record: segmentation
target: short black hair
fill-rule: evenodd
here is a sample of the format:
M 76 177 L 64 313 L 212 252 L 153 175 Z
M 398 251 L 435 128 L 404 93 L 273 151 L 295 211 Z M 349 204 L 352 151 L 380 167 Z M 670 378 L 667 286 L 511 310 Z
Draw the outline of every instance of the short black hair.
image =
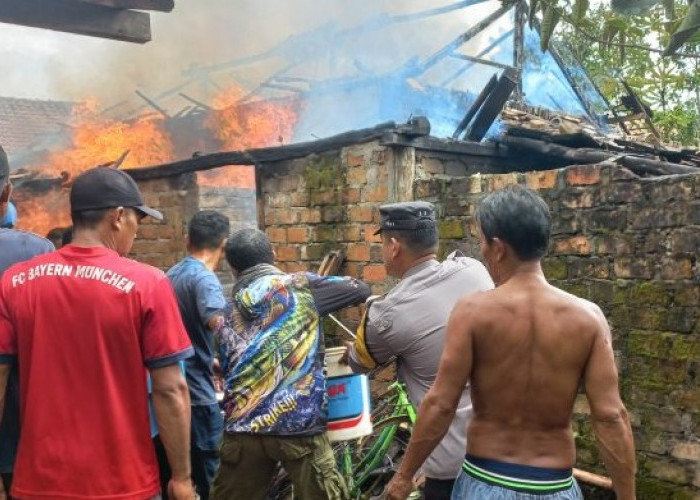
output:
M 397 238 L 413 255 L 420 255 L 437 251 L 439 244 L 439 238 L 436 224 L 432 221 L 429 222 L 425 221 L 423 226 L 413 230 L 405 230 L 391 231 L 383 230 L 382 234 L 389 238 Z
M 551 216 L 549 208 L 543 199 L 533 191 L 522 186 L 512 185 L 491 194 L 485 198 L 476 210 L 475 217 L 486 239 L 490 241 L 494 238 L 498 238 L 511 246 L 520 260 L 529 261 L 540 259 L 546 253 L 551 232 Z
M 73 228 L 74 227 L 70 226 L 64 229 L 66 230 L 63 233 L 61 240 L 61 246 L 69 245 L 72 241 L 73 233 Z
M 54 227 L 46 234 L 45 238 L 49 240 L 57 247 L 57 243 L 60 243 L 67 228 L 65 227 Z
M 259 264 L 274 264 L 274 253 L 268 237 L 264 232 L 254 228 L 248 228 L 237 231 L 231 235 L 226 245 L 225 251 L 226 259 L 231 268 L 235 269 L 239 273 Z
M 189 222 L 188 229 L 188 233 L 189 241 L 192 247 L 199 250 L 218 248 L 224 240 L 229 236 L 230 224 L 228 217 L 214 210 L 204 210 L 196 213 Z
M 97 227 L 112 209 L 113 208 L 104 208 L 100 209 L 91 210 L 71 211 L 71 219 L 73 223 L 73 227 L 77 229 L 93 229 Z

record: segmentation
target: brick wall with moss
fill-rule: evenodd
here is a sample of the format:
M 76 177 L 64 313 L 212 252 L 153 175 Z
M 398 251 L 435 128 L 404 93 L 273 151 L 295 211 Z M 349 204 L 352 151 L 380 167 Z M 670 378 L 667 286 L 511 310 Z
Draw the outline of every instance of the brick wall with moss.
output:
M 505 185 L 519 183 L 538 190 L 550 206 L 553 217 L 553 235 L 549 252 L 544 261 L 544 271 L 552 284 L 598 303 L 612 325 L 623 398 L 631 414 L 637 450 L 639 499 L 700 499 L 700 263 L 697 256 L 700 245 L 700 175 L 673 176 L 641 179 L 624 170 L 598 166 L 572 167 L 558 171 L 462 176 L 448 176 L 433 164 L 433 172 L 427 172 L 414 186 L 415 198 L 436 202 L 440 215 L 441 254 L 458 247 L 472 256 L 479 256 L 472 216 L 477 205 L 488 193 Z M 574 423 L 579 467 L 604 472 L 591 429 L 585 397 L 577 399 Z
M 394 282 L 386 277 L 382 264 L 380 240 L 372 234 L 378 223 L 378 204 L 420 198 L 437 204 L 442 256 L 457 248 L 478 258 L 478 249 L 472 217 L 476 206 L 487 194 L 508 184 L 521 183 L 539 191 L 553 210 L 553 236 L 549 253 L 544 262 L 544 270 L 552 284 L 598 303 L 612 324 L 623 397 L 631 412 L 639 463 L 638 485 L 641 499 L 700 497 L 700 267 L 696 254 L 700 243 L 700 174 L 641 179 L 626 170 L 600 166 L 574 167 L 553 171 L 483 175 L 473 173 L 478 163 L 455 155 L 428 153 L 407 148 L 391 149 L 373 142 L 301 159 L 265 165 L 261 173 L 265 228 L 276 249 L 280 265 L 288 270 L 316 270 L 323 256 L 332 249 L 343 248 L 348 259 L 341 272 L 368 280 L 376 294 L 388 290 Z M 576 403 L 574 423 L 580 468 L 604 472 L 591 431 L 586 401 L 583 395 Z M 359 316 L 358 309 L 343 312 L 342 319 L 352 327 Z M 329 324 L 327 331 L 338 331 Z
M 138 182 L 147 204 L 163 212 L 164 220 L 159 222 L 147 217 L 140 227 L 130 257 L 155 266 L 165 271 L 186 255 L 186 234 L 188 221 L 198 210 L 217 210 L 230 218 L 232 231 L 245 227 L 253 227 L 257 226 L 255 193 L 253 189 L 226 186 L 211 186 L 205 183 L 199 183 L 196 174 L 182 174 L 182 175 Z M 225 288 L 229 289 L 233 280 L 229 269 L 223 259 L 217 273 Z
M 380 238 L 373 235 L 379 220 L 378 205 L 388 200 L 388 176 L 393 158 L 392 150 L 375 142 L 371 142 L 294 160 L 265 164 L 261 172 L 261 192 L 264 203 L 263 217 L 265 229 L 276 251 L 278 265 L 286 271 L 317 271 L 323 257 L 331 251 L 340 249 L 344 251 L 345 261 L 341 273 L 362 279 L 372 285 L 374 293 L 383 293 L 387 285 L 386 275 L 382 262 Z M 350 308 L 341 312 L 341 319 L 353 328 L 359 319 L 359 308 Z M 335 332 L 335 328 L 329 325 L 328 332 Z

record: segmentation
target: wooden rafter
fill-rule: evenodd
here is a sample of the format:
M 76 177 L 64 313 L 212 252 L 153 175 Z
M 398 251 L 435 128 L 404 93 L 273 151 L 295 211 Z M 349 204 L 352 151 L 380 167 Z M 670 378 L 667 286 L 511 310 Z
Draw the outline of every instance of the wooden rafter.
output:
M 101 6 L 81 1 L 69 0 L 1 0 L 0 5 L 0 22 L 15 24 L 64 32 L 138 43 L 144 43 L 151 40 L 150 17 L 147 13 Z
M 131 9 L 157 11 L 168 12 L 172 11 L 174 7 L 174 0 L 77 0 L 82 2 L 101 6 L 122 9 Z

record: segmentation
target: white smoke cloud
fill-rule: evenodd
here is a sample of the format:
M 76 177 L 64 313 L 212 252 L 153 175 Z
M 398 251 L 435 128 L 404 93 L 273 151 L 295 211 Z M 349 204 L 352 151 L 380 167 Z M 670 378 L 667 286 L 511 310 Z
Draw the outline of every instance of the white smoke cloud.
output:
M 292 2 L 284 0 L 176 0 L 176 8 L 170 13 L 151 13 L 153 41 L 141 45 L 10 25 L 0 23 L 0 71 L 4 76 L 0 94 L 7 96 L 67 100 L 80 100 L 93 95 L 108 105 L 126 97 L 132 98 L 135 88 L 153 95 L 183 82 L 182 70 L 194 65 L 205 66 L 256 54 L 271 48 L 288 38 L 300 35 L 321 25 L 331 23 L 339 29 L 361 25 L 378 16 L 420 11 L 453 3 L 449 0 L 438 2 L 427 0 L 299 0 Z M 409 25 L 389 27 L 367 35 L 365 40 L 316 40 L 340 52 L 354 50 L 365 59 L 368 53 L 373 53 L 370 70 L 377 71 L 395 65 L 422 48 L 429 50 L 443 39 L 445 43 L 473 22 L 475 13 L 487 11 L 499 0 L 490 0 L 491 7 L 480 5 L 435 18 L 418 30 L 404 29 Z M 219 73 L 216 78 L 235 78 L 253 86 L 285 62 L 278 59 L 229 72 Z M 319 61 L 312 61 L 318 77 L 330 76 Z

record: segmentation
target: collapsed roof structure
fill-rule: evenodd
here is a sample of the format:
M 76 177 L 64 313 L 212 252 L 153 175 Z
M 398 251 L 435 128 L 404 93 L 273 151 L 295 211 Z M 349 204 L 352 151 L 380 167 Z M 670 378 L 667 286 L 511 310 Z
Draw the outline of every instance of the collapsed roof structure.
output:
M 132 171 L 137 176 L 168 175 L 166 171 L 203 170 L 234 164 L 250 164 L 289 157 L 369 136 L 441 151 L 461 152 L 482 159 L 474 164 L 494 171 L 556 168 L 564 165 L 610 161 L 636 168 L 642 176 L 684 172 L 700 166 L 700 157 L 696 150 L 662 146 L 643 106 L 630 87 L 626 96 L 627 112 L 609 104 L 565 45 L 551 40 L 547 51 L 540 50 L 539 25 L 526 23 L 526 0 L 460 0 L 416 12 L 387 13 L 353 26 L 341 26 L 335 22 L 323 23 L 310 31 L 294 35 L 260 53 L 206 66 L 192 66 L 183 72 L 184 80 L 153 97 L 137 90 L 140 105 L 121 101 L 103 112 L 115 116 L 138 116 L 146 107 L 165 117 L 168 130 L 179 130 L 201 122 L 212 112 L 209 96 L 224 81 L 244 81 L 253 68 L 264 65 L 262 80 L 246 84 L 249 90 L 235 106 L 254 106 L 256 102 L 294 102 L 299 110 L 290 144 L 209 154 L 210 149 L 198 148 L 196 158 Z M 629 120 L 637 120 L 643 125 L 635 130 Z
M 293 99 L 304 104 L 293 134 L 296 144 L 202 156 L 168 165 L 173 171 L 207 169 L 229 164 L 248 164 L 300 154 L 374 134 L 383 136 L 385 142 L 400 141 L 410 145 L 486 157 L 496 171 L 554 168 L 572 164 L 612 161 L 635 169 L 644 176 L 692 171 L 700 166 L 700 157 L 695 149 L 662 146 L 645 107 L 627 84 L 622 106 L 611 106 L 564 43 L 550 41 L 548 52 L 540 51 L 539 24 L 527 25 L 525 0 L 463 0 L 409 14 L 383 15 L 355 27 L 343 28 L 328 22 L 307 33 L 296 35 L 262 53 L 203 67 L 192 67 L 184 72 L 185 81 L 153 98 L 156 103 L 167 103 L 197 82 L 214 83 L 219 74 L 237 75 L 252 65 L 278 60 L 276 68 L 247 95 L 246 99 Z M 396 48 L 380 44 L 388 38 L 404 41 L 410 32 L 430 33 L 431 40 L 411 45 L 403 58 L 396 56 Z M 472 20 L 470 27 L 456 36 L 449 30 L 438 30 L 440 19 L 459 14 Z M 163 164 L 134 174 L 143 177 Z M 416 115 L 428 117 L 429 121 L 409 119 Z M 478 7 L 481 17 L 467 15 Z M 372 54 L 361 49 L 375 46 Z M 396 125 L 408 117 L 408 125 Z M 391 60 L 381 54 L 385 48 Z M 376 127 L 366 126 L 390 122 Z

